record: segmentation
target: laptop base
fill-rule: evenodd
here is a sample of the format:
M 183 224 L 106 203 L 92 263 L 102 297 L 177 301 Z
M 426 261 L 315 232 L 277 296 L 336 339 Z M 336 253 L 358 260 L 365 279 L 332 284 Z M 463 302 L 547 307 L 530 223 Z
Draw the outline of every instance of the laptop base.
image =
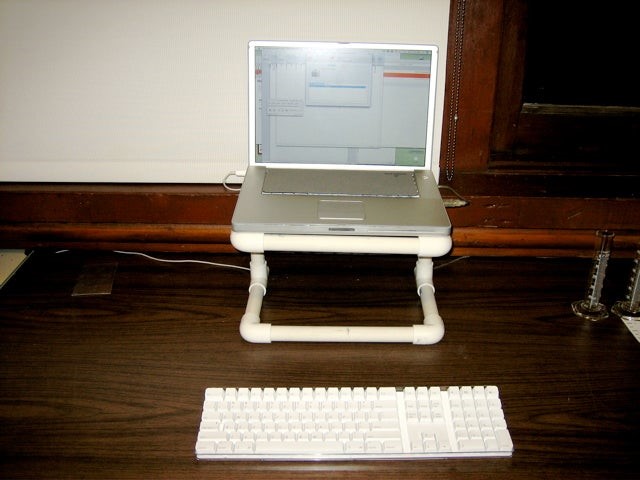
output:
M 438 311 L 434 293 L 432 257 L 445 255 L 451 248 L 451 236 L 389 238 L 385 237 L 339 237 L 311 235 L 279 235 L 232 232 L 231 239 L 233 245 L 240 250 L 251 253 L 251 280 L 246 310 L 240 322 L 240 331 L 242 338 L 251 343 L 270 343 L 276 341 L 317 342 L 398 342 L 422 345 L 434 344 L 440 341 L 444 334 L 444 325 Z M 420 297 L 424 318 L 423 324 L 401 327 L 397 326 L 381 327 L 355 326 L 280 326 L 261 323 L 260 316 L 263 299 L 266 294 L 269 270 L 264 255 L 265 250 L 349 253 L 416 254 L 418 258 L 414 272 L 418 296 Z

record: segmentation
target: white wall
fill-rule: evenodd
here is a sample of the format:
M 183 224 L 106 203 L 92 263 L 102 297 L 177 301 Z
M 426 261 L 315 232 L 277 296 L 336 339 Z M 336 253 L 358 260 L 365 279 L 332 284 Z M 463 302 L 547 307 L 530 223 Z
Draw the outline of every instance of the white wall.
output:
M 449 0 L 0 0 L 0 181 L 105 182 L 220 182 L 229 171 L 245 168 L 247 160 L 247 42 L 251 39 L 362 41 L 437 44 L 440 49 L 434 159 L 439 159 L 443 101 Z

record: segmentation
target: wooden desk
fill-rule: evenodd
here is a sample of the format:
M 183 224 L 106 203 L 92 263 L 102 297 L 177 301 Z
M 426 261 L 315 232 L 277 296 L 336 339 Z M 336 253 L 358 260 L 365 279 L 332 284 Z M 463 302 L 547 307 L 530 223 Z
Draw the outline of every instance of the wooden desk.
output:
M 571 259 L 499 259 L 467 258 L 444 266 L 450 258 L 437 259 L 435 275 L 438 304 L 447 329 L 443 342 L 432 346 L 401 344 L 248 344 L 239 337 L 238 324 L 245 305 L 249 273 L 201 265 L 156 263 L 143 258 L 112 254 L 37 252 L 0 292 L 0 393 L 0 478 L 293 478 L 469 478 L 513 479 L 528 478 L 628 478 L 640 470 L 639 449 L 640 346 L 617 317 L 593 324 L 572 316 L 569 302 L 583 297 L 590 261 Z M 207 386 L 328 386 L 479 385 L 498 384 L 515 450 L 512 458 L 381 462 L 308 463 L 198 462 L 193 454 L 204 390 Z M 421 315 L 412 273 L 415 257 L 377 257 L 374 263 L 368 255 L 272 254 L 270 283 L 262 318 L 270 323 L 360 320 L 365 324 L 416 323 Z M 98 261 L 118 263 L 111 295 L 70 296 L 83 266 Z M 622 295 L 630 268 L 630 260 L 611 262 L 603 299 L 610 304 Z M 197 258 L 246 265 L 249 256 L 232 254 Z

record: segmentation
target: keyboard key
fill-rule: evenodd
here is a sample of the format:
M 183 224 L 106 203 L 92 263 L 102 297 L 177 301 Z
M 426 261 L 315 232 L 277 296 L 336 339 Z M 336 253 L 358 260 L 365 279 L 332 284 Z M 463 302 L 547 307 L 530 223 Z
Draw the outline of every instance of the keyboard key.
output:
M 351 441 L 346 443 L 345 447 L 345 451 L 348 453 L 364 453 L 365 451 L 365 442 L 363 441 Z
M 382 450 L 382 445 L 380 442 L 376 441 L 367 441 L 365 445 L 365 451 L 368 453 L 382 453 L 383 449 Z
M 198 435 L 199 440 L 211 441 L 214 440 L 228 440 L 228 433 L 223 431 L 210 430 L 201 430 L 199 436 Z
M 458 449 L 463 452 L 482 452 L 486 449 L 484 443 L 481 438 L 470 438 L 468 439 L 462 439 L 458 441 Z
M 384 442 L 383 443 L 383 449 L 384 453 L 403 453 L 403 449 L 402 442 L 398 440 L 388 440 Z
M 496 438 L 498 442 L 501 451 L 509 451 L 509 452 L 513 450 L 513 444 L 508 430 L 504 429 L 497 429 L 495 432 Z
M 294 442 L 286 441 L 282 441 L 276 442 L 271 441 L 267 442 L 256 442 L 254 451 L 258 454 L 280 454 L 284 453 L 305 454 L 312 455 L 326 453 L 344 453 L 344 448 L 342 442 L 332 441 L 298 441 Z

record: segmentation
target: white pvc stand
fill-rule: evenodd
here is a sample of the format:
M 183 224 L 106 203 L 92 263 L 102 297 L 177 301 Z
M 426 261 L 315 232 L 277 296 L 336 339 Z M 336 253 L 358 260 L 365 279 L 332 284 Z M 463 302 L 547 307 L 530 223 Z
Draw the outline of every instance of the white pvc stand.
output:
M 414 237 L 327 236 L 321 235 L 283 235 L 231 232 L 231 243 L 239 250 L 251 253 L 251 280 L 246 310 L 241 320 L 240 327 L 241 336 L 247 341 L 255 343 L 269 343 L 277 341 L 324 342 L 403 342 L 423 345 L 438 343 L 444 336 L 444 325 L 437 308 L 432 276 L 433 271 L 432 257 L 445 255 L 451 249 L 451 237 L 447 235 Z M 418 258 L 414 272 L 418 296 L 420 297 L 424 318 L 423 324 L 401 327 L 397 326 L 379 327 L 355 326 L 280 326 L 261 323 L 260 316 L 263 299 L 267 291 L 268 269 L 264 254 L 265 251 L 288 251 L 311 252 L 398 254 L 416 254 Z

